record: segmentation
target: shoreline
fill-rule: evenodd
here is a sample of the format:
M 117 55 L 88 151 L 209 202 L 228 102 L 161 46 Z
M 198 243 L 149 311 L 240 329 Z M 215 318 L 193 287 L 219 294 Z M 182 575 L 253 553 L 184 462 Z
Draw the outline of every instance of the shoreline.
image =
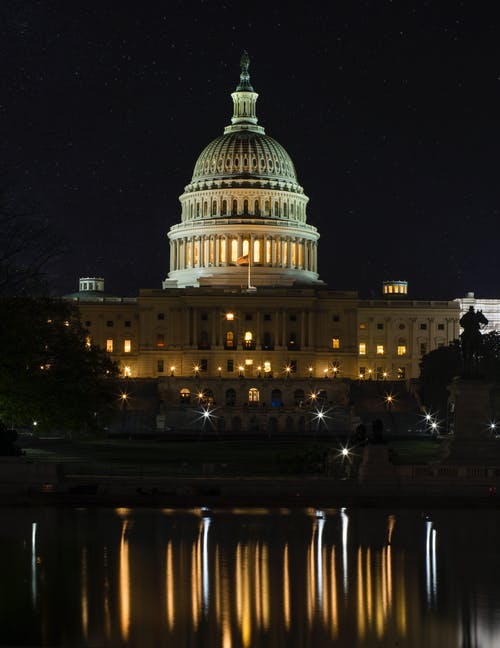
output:
M 496 485 L 487 482 L 463 483 L 450 482 L 437 484 L 421 483 L 404 484 L 392 482 L 374 481 L 363 483 L 322 478 L 230 478 L 199 477 L 191 478 L 152 478 L 132 479 L 125 477 L 100 477 L 89 475 L 85 476 L 72 476 L 55 483 L 37 484 L 27 488 L 25 484 L 4 482 L 0 484 L 0 508 L 17 507 L 43 507 L 47 506 L 74 507 L 176 508 L 244 506 L 250 508 L 350 507 L 367 508 L 393 507 L 406 508 L 465 508 L 469 507 L 500 508 L 500 489 L 497 497 Z

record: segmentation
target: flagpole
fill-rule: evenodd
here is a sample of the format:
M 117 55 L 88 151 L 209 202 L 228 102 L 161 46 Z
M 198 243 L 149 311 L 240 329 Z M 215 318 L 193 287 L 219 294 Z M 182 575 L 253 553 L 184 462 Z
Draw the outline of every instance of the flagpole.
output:
M 248 287 L 250 290 L 251 286 L 251 252 L 250 245 L 249 243 L 248 258 Z

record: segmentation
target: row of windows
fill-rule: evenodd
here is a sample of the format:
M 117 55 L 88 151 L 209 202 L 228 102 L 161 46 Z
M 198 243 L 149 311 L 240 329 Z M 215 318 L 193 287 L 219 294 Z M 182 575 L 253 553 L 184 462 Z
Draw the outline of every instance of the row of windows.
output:
M 114 352 L 115 351 L 115 347 L 114 340 L 110 338 L 106 340 L 106 351 L 110 353 Z M 130 353 L 132 349 L 132 344 L 130 339 L 125 339 L 123 342 L 123 352 L 126 353 Z
M 258 216 L 262 215 L 267 216 L 280 216 L 280 201 L 275 201 L 273 205 L 269 200 L 264 201 L 263 206 L 259 200 L 254 200 L 252 205 L 247 198 L 238 204 L 238 200 L 234 199 L 230 202 L 224 198 L 220 204 L 220 215 L 224 216 L 242 214 L 247 215 L 251 213 Z M 209 204 L 207 200 L 202 203 L 197 201 L 194 203 L 189 204 L 189 218 L 199 218 L 203 215 L 206 218 L 209 214 Z M 283 215 L 285 218 L 289 216 L 294 219 L 295 213 L 295 207 L 294 203 L 283 202 L 281 206 Z M 218 215 L 218 203 L 214 199 L 211 204 L 211 211 L 210 215 L 214 216 Z M 297 214 L 300 218 L 304 213 L 304 209 L 303 205 L 297 205 Z
M 397 347 L 397 355 L 400 356 L 406 355 L 407 351 L 407 347 L 403 344 L 399 344 Z M 359 355 L 367 355 L 367 343 L 359 343 Z M 376 347 L 376 355 L 384 355 L 386 352 L 384 345 L 378 344 Z
M 445 329 L 445 323 L 437 323 L 437 330 L 444 331 Z M 378 322 L 376 325 L 377 330 L 384 330 L 384 323 Z M 420 330 L 427 330 L 427 323 L 420 323 L 419 326 Z M 367 328 L 366 323 L 359 323 L 359 329 L 364 330 Z M 404 323 L 400 323 L 398 326 L 399 329 L 402 330 L 406 329 L 406 325 Z M 339 319 L 335 320 L 333 321 L 339 321 Z
M 129 328 L 133 325 L 131 320 L 124 320 L 123 324 L 125 328 L 126 327 Z M 114 325 L 114 320 L 107 320 L 106 323 L 106 327 L 110 328 L 115 326 Z M 84 322 L 84 326 L 89 329 L 92 325 L 92 321 L 88 320 L 87 320 L 85 321 Z

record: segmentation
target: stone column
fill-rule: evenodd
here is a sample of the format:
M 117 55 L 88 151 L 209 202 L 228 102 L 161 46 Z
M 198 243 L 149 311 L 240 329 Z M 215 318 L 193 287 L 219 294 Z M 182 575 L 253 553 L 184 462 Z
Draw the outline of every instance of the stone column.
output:
M 306 315 L 305 311 L 301 311 L 301 320 L 300 341 L 300 348 L 303 349 L 305 345 L 305 335 L 306 319 Z
M 215 267 L 219 267 L 220 261 L 220 245 L 221 243 L 220 238 L 217 234 L 214 238 L 214 263 Z
M 274 320 L 275 318 L 274 335 L 274 343 L 275 347 L 276 347 L 280 346 L 279 333 L 279 312 L 277 309 L 275 312 Z

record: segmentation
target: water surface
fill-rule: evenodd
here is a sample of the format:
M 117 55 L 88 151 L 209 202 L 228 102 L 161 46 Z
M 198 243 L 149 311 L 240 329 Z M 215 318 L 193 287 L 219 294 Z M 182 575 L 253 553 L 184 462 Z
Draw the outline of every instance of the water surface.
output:
M 86 509 L 42 508 L 38 509 L 3 509 L 0 531 L 0 645 L 36 646 L 223 647 L 329 647 L 333 646 L 443 648 L 500 646 L 500 514 L 493 510 L 453 510 L 447 511 L 326 509 L 216 509 L 212 511 L 157 509 Z

